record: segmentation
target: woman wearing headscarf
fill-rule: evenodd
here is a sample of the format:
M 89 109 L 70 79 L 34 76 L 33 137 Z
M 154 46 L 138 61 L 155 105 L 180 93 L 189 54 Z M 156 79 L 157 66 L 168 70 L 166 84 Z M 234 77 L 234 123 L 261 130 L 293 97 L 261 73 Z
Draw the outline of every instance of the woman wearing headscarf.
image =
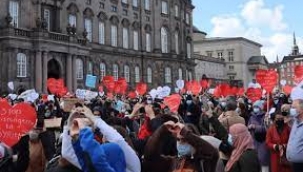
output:
M 227 163 L 225 169 L 226 172 L 259 172 L 261 171 L 261 167 L 258 158 L 257 153 L 254 149 L 254 146 L 252 137 L 249 132 L 247 128 L 244 124 L 235 124 L 230 127 L 229 143 L 234 147 L 234 148 L 230 157 L 230 158 Z
M 285 123 L 283 115 L 279 112 L 276 112 L 274 116 L 274 125 L 273 125 L 268 129 L 266 139 L 266 144 L 270 151 L 271 155 L 271 172 L 291 172 L 290 164 L 287 162 L 286 157 L 286 148 L 289 138 L 291 128 Z

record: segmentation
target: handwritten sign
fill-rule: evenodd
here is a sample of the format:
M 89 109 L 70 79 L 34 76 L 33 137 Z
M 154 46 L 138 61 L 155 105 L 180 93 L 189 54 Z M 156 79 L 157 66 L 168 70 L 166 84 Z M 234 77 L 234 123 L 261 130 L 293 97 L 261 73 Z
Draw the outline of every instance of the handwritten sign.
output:
M 86 75 L 86 80 L 85 85 L 90 88 L 95 88 L 96 87 L 97 77 L 92 75 Z
M 45 119 L 44 122 L 44 126 L 47 128 L 61 128 L 61 124 L 62 118 L 54 118 L 50 119 Z
M 34 127 L 36 123 L 37 117 L 35 109 L 28 104 L 24 103 L 21 103 L 16 105 L 12 107 L 9 105 L 5 103 L 1 103 L 0 106 L 0 140 L 9 146 L 12 146 L 16 144 L 22 136 L 28 132 Z
M 64 112 L 71 112 L 71 111 L 76 103 L 80 102 L 81 103 L 82 101 L 78 99 L 74 98 L 65 98 L 61 101 L 63 101 L 62 108 Z

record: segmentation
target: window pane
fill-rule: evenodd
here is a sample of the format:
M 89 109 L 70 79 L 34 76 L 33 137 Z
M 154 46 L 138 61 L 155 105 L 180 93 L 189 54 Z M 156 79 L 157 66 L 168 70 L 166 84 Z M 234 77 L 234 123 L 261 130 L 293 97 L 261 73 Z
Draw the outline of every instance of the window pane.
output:
M 101 63 L 100 66 L 100 77 L 102 81 L 103 79 L 103 78 L 106 74 L 106 67 L 104 63 Z
M 161 29 L 161 42 L 162 46 L 161 44 L 162 48 L 162 53 L 168 53 L 168 44 L 167 31 L 163 26 Z
M 77 69 L 76 73 L 77 79 L 83 79 L 83 61 L 81 59 L 77 59 L 76 62 L 76 69 Z
M 179 36 L 178 32 L 175 32 L 175 46 L 176 54 L 179 54 Z
M 138 50 L 139 49 L 138 45 L 139 46 L 138 40 L 139 41 L 138 35 L 138 31 L 134 31 L 134 50 Z
M 115 47 L 117 47 L 117 26 L 113 25 L 111 27 L 111 45 Z
M 146 10 L 150 10 L 150 0 L 145 0 L 145 8 Z
M 18 53 L 17 56 L 17 77 L 26 77 L 27 75 L 27 64 L 26 55 L 22 53 Z
M 181 80 L 183 79 L 183 72 L 181 68 L 179 68 L 178 73 L 180 81 Z
M 189 13 L 186 13 L 186 23 L 189 24 L 190 24 L 190 17 Z
M 187 57 L 190 58 L 191 58 L 191 44 L 189 43 L 187 43 Z
M 165 69 L 165 83 L 171 83 L 171 68 L 167 67 Z
M 162 1 L 162 13 L 164 14 L 168 14 L 168 10 L 167 7 L 168 9 L 167 2 L 166 1 Z
M 123 30 L 123 48 L 128 49 L 128 44 L 129 40 L 128 39 L 128 29 L 124 27 Z
M 113 74 L 115 81 L 117 81 L 119 76 L 119 70 L 118 72 L 119 68 L 118 70 L 118 65 L 114 64 L 113 67 Z
M 175 5 L 175 17 L 179 17 L 179 9 L 178 5 Z
M 51 19 L 50 14 L 51 16 L 50 11 L 49 9 L 44 9 L 44 18 L 47 24 L 47 30 L 50 31 L 50 25 L 51 23 L 50 22 L 50 17 Z
M 99 22 L 99 43 L 101 44 L 105 44 L 105 29 L 104 22 Z
M 133 5 L 134 7 L 138 7 L 138 0 L 133 0 Z
M 146 50 L 147 52 L 151 52 L 151 36 L 148 32 L 146 35 Z
M 127 0 L 122 0 L 122 4 L 123 3 L 127 4 L 128 3 Z
M 92 62 L 88 62 L 88 65 L 87 74 L 91 74 L 92 76 L 93 72 L 93 66 Z
M 19 3 L 16 1 L 11 0 L 10 2 L 9 0 L 9 12 L 12 18 L 12 20 L 11 24 L 12 24 L 16 27 L 18 27 L 19 11 Z
M 90 19 L 85 19 L 85 29 L 86 29 L 88 36 L 87 34 L 87 38 L 91 43 L 92 39 L 92 20 Z
M 72 26 L 76 27 L 77 25 L 77 19 L 75 15 L 70 14 L 69 17 L 69 24 Z
M 129 70 L 129 66 L 125 65 L 127 66 L 124 66 L 124 77 L 126 81 L 126 82 L 130 82 L 130 75 Z
M 138 83 L 140 82 L 140 70 L 138 66 L 136 66 L 135 69 L 135 82 Z
M 147 69 L 147 81 L 148 83 L 152 83 L 152 70 L 149 66 Z

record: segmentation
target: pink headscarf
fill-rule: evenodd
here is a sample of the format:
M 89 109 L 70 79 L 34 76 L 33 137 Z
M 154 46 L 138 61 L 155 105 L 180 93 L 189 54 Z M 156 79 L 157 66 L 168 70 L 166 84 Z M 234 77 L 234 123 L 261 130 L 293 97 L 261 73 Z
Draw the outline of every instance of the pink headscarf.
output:
M 232 136 L 234 151 L 233 149 L 232 154 L 226 166 L 225 170 L 226 172 L 230 171 L 235 162 L 237 162 L 242 154 L 248 149 L 254 149 L 253 139 L 252 138 L 250 133 L 245 125 L 238 123 L 240 124 L 235 124 L 231 126 L 229 131 Z

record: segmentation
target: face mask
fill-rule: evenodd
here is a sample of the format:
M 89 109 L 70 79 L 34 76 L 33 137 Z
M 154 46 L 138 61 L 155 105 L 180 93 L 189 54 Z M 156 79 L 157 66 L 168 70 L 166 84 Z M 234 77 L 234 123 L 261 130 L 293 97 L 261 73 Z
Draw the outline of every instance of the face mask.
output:
M 260 111 L 260 109 L 258 108 L 254 108 L 253 111 L 255 113 L 259 113 Z
M 278 120 L 275 122 L 278 128 L 282 128 L 284 125 L 284 120 Z
M 186 101 L 187 105 L 191 105 L 192 104 L 192 100 L 188 100 Z
M 51 112 L 50 111 L 46 111 L 48 112 L 45 112 L 45 117 L 47 118 L 51 116 Z
M 279 100 L 274 100 L 274 104 L 278 104 Z
M 226 106 L 226 102 L 222 102 L 221 105 L 224 109 Z
M 152 100 L 149 100 L 148 98 L 147 103 L 148 104 L 152 104 Z
M 291 108 L 290 111 L 290 116 L 293 117 L 297 117 L 298 115 L 297 110 L 295 108 Z
M 238 107 L 235 111 L 238 113 L 241 113 L 240 107 L 239 109 Z
M 232 135 L 230 133 L 228 136 L 228 144 L 231 146 L 233 146 L 233 142 Z
M 183 143 L 177 142 L 177 145 L 178 155 L 181 156 L 191 155 L 192 151 L 192 146 L 187 143 Z
M 37 140 L 39 137 L 39 133 L 36 131 L 30 131 L 29 134 L 29 139 L 32 140 Z

